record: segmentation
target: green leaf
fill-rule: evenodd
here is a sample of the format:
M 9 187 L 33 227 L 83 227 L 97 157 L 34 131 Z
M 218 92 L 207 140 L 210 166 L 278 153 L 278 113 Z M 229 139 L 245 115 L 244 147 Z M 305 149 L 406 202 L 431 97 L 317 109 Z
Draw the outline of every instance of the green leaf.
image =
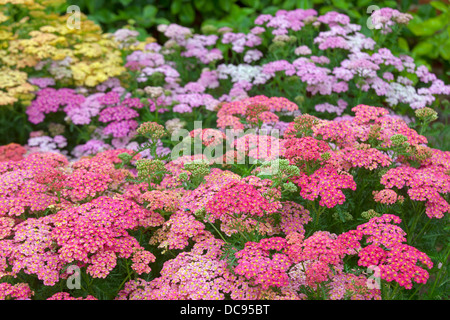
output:
M 410 50 L 409 45 L 406 39 L 402 37 L 399 37 L 398 40 L 398 46 L 403 50 L 407 52 L 411 51 Z
M 282 1 L 282 5 L 281 8 L 285 10 L 291 10 L 295 8 L 296 2 L 295 0 L 288 0 L 283 2 Z
M 416 15 L 413 20 L 409 23 L 408 27 L 415 35 L 422 36 L 430 36 L 435 34 L 436 32 L 445 27 L 448 22 L 446 15 L 442 15 L 422 21 L 420 17 Z
M 262 11 L 262 14 L 269 14 L 273 15 L 278 11 L 278 7 L 274 6 L 267 6 L 269 7 L 265 7 Z
M 156 25 L 164 24 L 168 24 L 166 25 L 170 24 L 170 21 L 168 19 L 164 18 L 156 18 L 154 21 Z
M 338 8 L 340 9 L 347 10 L 349 8 L 349 4 L 348 1 L 342 0 L 332 0 L 333 5 Z
M 125 7 L 129 5 L 133 0 L 119 0 L 120 3 Z
M 348 15 L 353 18 L 356 19 L 362 18 L 361 17 L 360 11 L 359 13 L 357 10 L 356 10 L 352 9 L 348 11 Z
M 440 11 L 445 13 L 448 12 L 448 6 L 443 3 L 444 2 L 438 1 L 431 1 L 430 4 L 432 6 L 436 9 Z
M 245 6 L 253 8 L 260 8 L 260 0 L 241 0 L 241 1 Z
M 117 16 L 108 10 L 104 8 L 95 13 L 95 16 L 96 20 L 102 23 L 107 23 L 105 24 L 112 22 L 116 19 Z
M 143 12 L 143 18 L 146 19 L 154 18 L 157 12 L 157 8 L 155 6 L 151 5 L 148 5 L 144 7 Z
M 179 17 L 182 24 L 190 25 L 194 22 L 195 18 L 195 12 L 191 4 L 189 3 L 183 5 L 180 11 L 180 13 Z
M 450 60 L 450 40 L 447 40 L 441 47 L 440 45 L 439 51 L 441 56 L 446 60 Z
M 367 7 L 372 4 L 373 4 L 373 1 L 371 0 L 358 0 L 357 2 L 357 6 L 358 8 Z
M 173 15 L 177 15 L 181 10 L 182 6 L 182 0 L 176 0 L 172 2 L 170 7 L 170 11 Z
M 397 6 L 397 1 L 386 1 L 383 3 L 383 7 L 385 7 L 396 8 Z
M 432 44 L 429 42 L 420 42 L 413 48 L 412 52 L 414 55 L 421 56 L 426 56 L 432 52 L 434 48 L 433 44 Z
M 313 4 L 311 0 L 297 0 L 297 6 L 295 7 L 302 9 L 309 9 L 313 7 Z
M 232 7 L 233 1 L 231 0 L 219 0 L 219 7 L 226 12 L 229 12 L 231 9 L 231 5 Z
M 319 9 L 319 13 L 322 15 L 328 12 L 333 11 L 335 10 L 333 6 L 323 6 Z
M 207 0 L 194 0 L 194 5 L 196 9 L 202 12 L 206 4 Z
M 411 0 L 402 0 L 401 3 L 400 7 L 400 11 L 403 12 L 409 11 L 409 9 L 413 1 Z

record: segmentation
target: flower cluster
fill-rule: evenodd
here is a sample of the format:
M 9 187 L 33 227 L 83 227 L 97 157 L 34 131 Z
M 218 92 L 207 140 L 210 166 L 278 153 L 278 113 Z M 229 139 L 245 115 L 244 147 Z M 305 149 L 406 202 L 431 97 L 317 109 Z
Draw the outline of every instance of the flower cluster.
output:
M 0 147 L 0 299 L 94 300 L 100 298 L 123 300 L 160 299 L 168 300 L 231 299 L 376 299 L 414 296 L 432 275 L 436 281 L 424 291 L 433 298 L 446 279 L 443 275 L 445 219 L 450 210 L 450 152 L 436 149 L 426 134 L 428 124 L 438 119 L 439 96 L 450 94 L 450 86 L 406 55 L 398 55 L 385 46 L 412 17 L 393 9 L 376 10 L 372 15 L 373 37 L 368 37 L 346 14 L 332 11 L 319 14 L 315 9 L 282 10 L 257 16 L 247 32 L 204 26 L 200 33 L 173 23 L 156 27 L 161 44 L 150 38 L 143 41 L 132 25 L 108 35 L 82 14 L 82 28 L 69 29 L 67 16 L 52 12 L 60 0 L 0 0 L 0 105 L 4 105 L 6 132 L 23 120 L 28 131 L 21 142 L 9 141 Z M 76 267 L 83 284 L 76 293 L 62 284 L 69 279 L 69 267 Z M 369 271 L 376 270 L 379 282 L 373 283 Z
M 425 201 L 426 211 L 427 216 L 431 218 L 443 218 L 444 214 L 450 211 L 450 206 L 446 199 L 441 195 L 447 195 L 450 191 L 449 187 L 450 177 L 448 174 L 448 170 L 441 166 L 432 164 L 418 168 L 416 168 L 405 165 L 390 169 L 382 177 L 380 182 L 387 188 L 377 193 L 390 194 L 391 200 L 395 192 L 391 188 L 402 189 L 407 188 L 407 193 L 410 199 L 417 201 Z
M 62 15 L 55 11 L 49 3 L 39 0 L 31 1 L 4 1 L 0 4 L 2 13 L 0 30 L 3 35 L 0 40 L 1 47 L 0 54 L 0 60 L 4 66 L 0 83 L 0 105 L 11 104 L 20 100 L 29 101 L 35 90 L 34 84 L 40 87 L 53 86 L 57 82 L 65 85 L 72 83 L 78 86 L 94 87 L 112 77 L 118 76 L 125 70 L 119 48 L 119 43 L 102 32 L 99 26 L 80 13 L 80 22 L 84 28 L 73 28 L 68 22 L 70 18 L 70 13 Z M 33 68 L 37 77 L 29 77 L 28 71 L 24 71 Z M 25 20 L 15 20 L 15 14 L 26 16 Z M 63 1 L 52 1 L 53 5 L 63 4 Z M 20 34 L 15 33 L 17 29 L 21 30 Z
M 345 196 L 342 189 L 347 189 L 356 190 L 356 184 L 353 179 L 353 176 L 344 172 L 340 173 L 334 168 L 330 166 L 325 166 L 315 171 L 312 175 L 308 176 L 305 174 L 292 178 L 293 182 L 297 184 L 300 188 L 300 195 L 304 198 L 313 201 L 320 196 L 320 205 L 331 208 L 339 204 L 343 204 L 345 200 Z
M 286 271 L 288 270 L 292 262 L 290 261 L 289 257 L 282 253 L 287 244 L 284 238 L 273 237 L 262 239 L 259 243 L 247 242 L 243 250 L 238 251 L 235 255 L 238 260 L 238 264 L 233 270 L 238 274 L 243 276 L 249 280 L 251 285 L 261 286 L 263 290 L 272 287 L 284 287 L 290 282 Z

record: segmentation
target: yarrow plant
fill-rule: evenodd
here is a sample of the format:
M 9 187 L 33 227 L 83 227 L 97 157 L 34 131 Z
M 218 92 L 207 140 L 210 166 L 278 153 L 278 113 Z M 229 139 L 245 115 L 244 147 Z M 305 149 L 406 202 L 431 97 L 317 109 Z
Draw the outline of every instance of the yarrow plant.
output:
M 332 10 L 321 14 L 313 9 L 282 10 L 256 16 L 248 32 L 238 32 L 231 28 L 203 28 L 200 32 L 172 23 L 157 26 L 158 39 L 141 40 L 140 32 L 131 25 L 107 35 L 82 15 L 83 29 L 67 30 L 64 17 L 50 13 L 49 1 L 0 1 L 0 60 L 3 64 L 0 79 L 0 105 L 19 114 L 24 126 L 20 141 L 7 140 L 0 148 L 0 299 L 43 300 L 210 300 L 316 299 L 333 300 L 445 299 L 449 254 L 447 222 L 450 209 L 450 152 L 437 147 L 429 126 L 443 119 L 442 97 L 450 93 L 450 87 L 407 54 L 397 54 L 391 45 L 412 16 L 386 7 L 371 14 L 370 37 L 346 15 Z

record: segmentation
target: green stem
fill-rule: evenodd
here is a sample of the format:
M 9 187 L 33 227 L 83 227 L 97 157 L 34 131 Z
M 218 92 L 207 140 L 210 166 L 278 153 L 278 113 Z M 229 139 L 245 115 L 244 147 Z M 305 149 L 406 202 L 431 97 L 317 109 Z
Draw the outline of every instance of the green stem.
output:
M 417 240 L 422 233 L 424 232 L 431 221 L 431 218 L 428 219 L 428 220 L 419 232 L 415 237 L 412 237 L 410 242 L 411 244 L 414 243 L 414 240 Z
M 417 208 L 414 203 L 414 201 L 412 201 L 413 206 L 413 210 L 415 215 L 413 219 L 411 228 L 409 228 L 408 233 L 408 238 L 411 239 L 409 242 L 410 243 L 412 243 L 412 239 L 410 238 L 413 237 L 413 233 L 416 227 L 418 222 L 422 216 L 422 212 L 417 212 Z
M 414 295 L 423 287 L 424 283 L 422 283 L 414 292 L 409 298 L 408 300 L 411 300 Z
M 443 269 L 444 269 L 444 266 L 442 266 L 439 271 L 439 272 L 436 277 L 435 281 L 432 287 L 431 291 L 429 295 L 430 298 L 434 292 L 435 289 L 437 284 L 438 280 L 439 279 Z M 450 249 L 448 249 L 448 251 L 444 259 L 443 258 L 443 262 L 447 262 L 450 253 Z
M 394 288 L 392 296 L 389 297 L 389 300 L 393 300 L 393 298 L 394 298 L 397 291 L 399 287 L 399 285 L 397 282 L 395 289 Z
M 123 280 L 118 289 L 117 292 L 119 292 L 125 283 L 128 279 L 131 279 L 131 274 L 133 273 L 130 273 L 128 265 L 128 261 L 125 262 L 127 273 L 127 277 Z
M 217 232 L 224 242 L 228 244 L 228 243 L 225 238 L 224 238 L 222 234 L 214 225 L 214 224 L 208 221 L 208 222 L 215 230 Z

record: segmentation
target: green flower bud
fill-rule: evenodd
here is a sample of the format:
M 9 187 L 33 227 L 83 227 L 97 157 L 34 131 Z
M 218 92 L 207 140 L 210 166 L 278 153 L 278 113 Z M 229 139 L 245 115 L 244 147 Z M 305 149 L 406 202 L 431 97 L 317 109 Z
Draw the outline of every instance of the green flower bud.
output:
M 395 146 L 399 146 L 401 145 L 408 140 L 407 137 L 401 134 L 396 134 L 392 136 L 391 135 L 390 139 L 393 145 Z
M 381 215 L 381 214 L 376 212 L 375 210 L 371 209 L 368 210 L 361 213 L 361 216 L 366 219 L 369 220 L 375 217 L 380 217 Z
M 303 103 L 305 99 L 306 98 L 302 95 L 299 95 L 294 98 L 294 102 L 299 105 L 303 104 Z
M 338 212 L 334 212 L 336 213 L 333 213 L 333 218 L 338 221 L 340 221 L 344 220 L 344 222 L 350 221 L 353 220 L 353 216 L 348 212 L 344 212 L 340 214 Z
M 179 179 L 183 181 L 188 181 L 189 179 L 189 177 L 187 173 L 185 172 L 183 172 L 179 174 Z
M 206 210 L 205 208 L 201 208 L 199 209 L 194 212 L 194 216 L 195 216 L 201 219 L 204 219 L 206 215 Z
M 204 34 L 213 34 L 217 32 L 217 27 L 213 25 L 205 25 L 201 27 L 201 32 Z
M 297 191 L 297 187 L 294 183 L 290 182 L 287 182 L 282 185 L 283 190 L 289 192 L 295 192 Z
M 164 161 L 163 163 L 161 160 L 153 159 L 155 160 L 145 159 L 140 159 L 136 161 L 136 169 L 138 173 L 138 177 L 141 179 L 145 179 L 152 175 L 163 172 L 165 169 Z
M 424 122 L 430 122 L 434 121 L 438 119 L 438 115 L 436 111 L 428 107 L 424 107 L 415 111 L 415 114 L 417 118 Z
M 127 162 L 131 161 L 132 157 L 133 156 L 128 153 L 122 153 L 117 156 L 117 157 L 124 162 Z
M 202 160 L 194 160 L 193 162 L 187 163 L 184 164 L 184 169 L 190 172 L 191 172 L 192 176 L 195 177 L 202 177 L 208 175 L 210 172 L 210 168 L 209 164 L 206 160 L 200 159 Z
M 325 161 L 329 160 L 331 158 L 331 154 L 328 152 L 323 153 L 321 155 L 321 159 Z

